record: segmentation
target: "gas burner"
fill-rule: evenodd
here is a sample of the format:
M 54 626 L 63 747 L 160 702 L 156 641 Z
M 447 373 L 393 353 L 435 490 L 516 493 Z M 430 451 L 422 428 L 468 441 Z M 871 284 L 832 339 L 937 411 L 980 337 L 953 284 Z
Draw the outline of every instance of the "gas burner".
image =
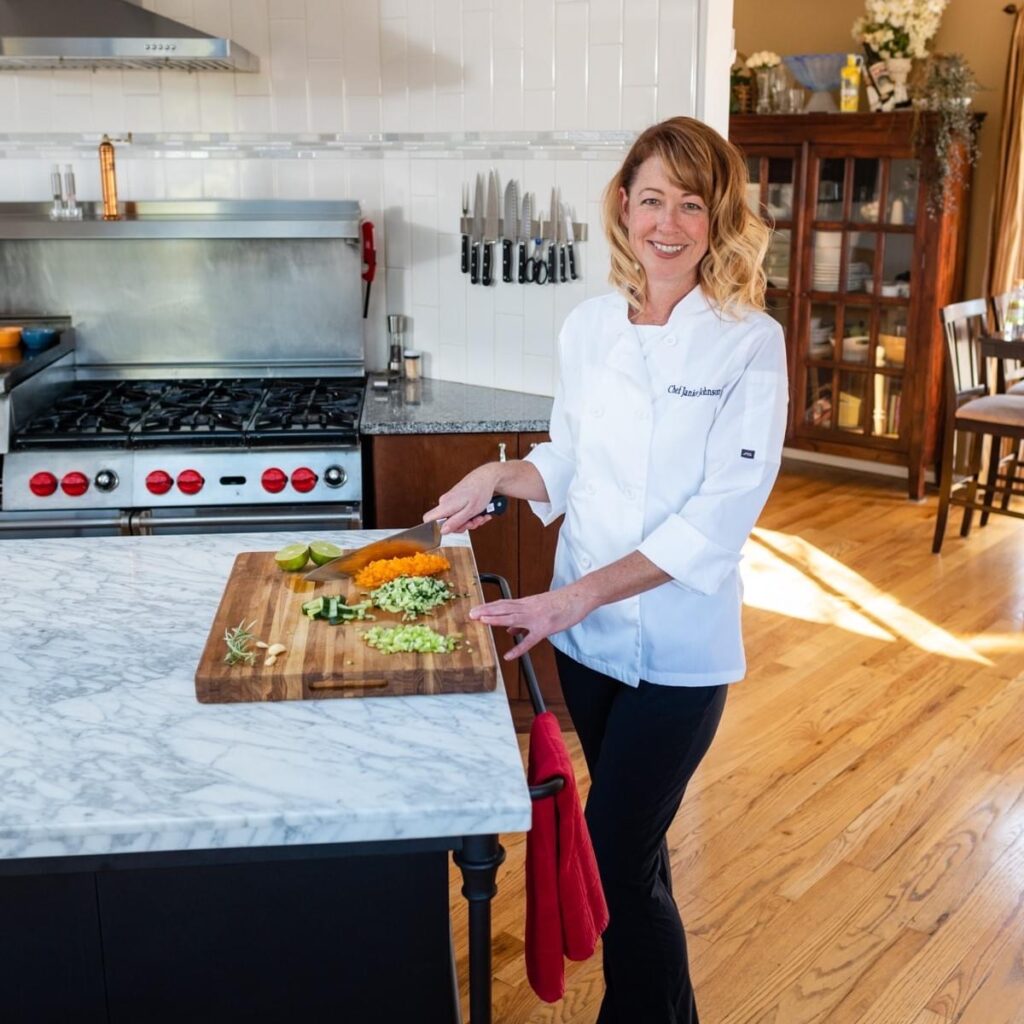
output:
M 169 383 L 152 406 L 132 430 L 129 440 L 133 446 L 149 446 L 178 442 L 186 438 L 190 443 L 240 445 L 245 443 L 244 429 L 263 395 L 263 382 L 255 380 L 208 381 L 196 380 Z
M 349 381 L 315 380 L 277 380 L 269 382 L 263 400 L 247 430 L 249 442 L 254 445 L 265 445 L 286 442 L 300 435 L 305 439 L 315 439 L 316 443 L 354 444 L 356 440 L 363 393 L 362 384 Z

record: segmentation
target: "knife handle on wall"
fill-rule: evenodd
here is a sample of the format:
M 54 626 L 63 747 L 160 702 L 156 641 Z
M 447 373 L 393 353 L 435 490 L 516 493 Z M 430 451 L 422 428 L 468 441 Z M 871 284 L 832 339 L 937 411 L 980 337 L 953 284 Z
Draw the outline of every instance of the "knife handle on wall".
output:
M 577 280 L 578 278 L 574 254 L 574 246 L 572 242 L 567 243 L 568 258 L 569 272 L 571 280 Z
M 461 239 L 461 272 L 465 274 L 469 272 L 470 268 L 470 237 L 466 234 L 462 234 Z
M 547 278 L 548 282 L 553 284 L 557 282 L 557 255 L 556 250 L 557 246 L 555 242 L 551 242 L 547 256 L 548 262 L 548 273 Z
M 559 279 L 561 283 L 566 283 L 568 279 L 567 277 L 566 262 L 566 246 L 558 245 L 559 257 Z
M 508 239 L 502 239 L 502 280 L 507 283 L 513 282 L 512 267 L 512 241 Z
M 480 243 L 474 241 L 471 246 L 470 280 L 472 284 L 479 284 L 480 262 Z
M 528 242 L 524 242 L 517 244 L 518 254 L 518 283 L 522 284 L 526 283 L 527 251 Z
M 492 243 L 486 241 L 482 243 L 483 253 L 482 282 L 483 286 L 490 286 L 493 281 L 493 271 L 492 267 L 493 261 Z

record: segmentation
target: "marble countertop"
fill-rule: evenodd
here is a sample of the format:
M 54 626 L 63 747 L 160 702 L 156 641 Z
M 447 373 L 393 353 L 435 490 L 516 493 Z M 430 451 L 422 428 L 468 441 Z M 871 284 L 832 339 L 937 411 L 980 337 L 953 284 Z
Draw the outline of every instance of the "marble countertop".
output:
M 385 840 L 526 831 L 532 813 L 522 763 L 503 687 L 489 693 L 215 705 L 198 704 L 192 679 L 234 557 L 244 550 L 276 550 L 289 539 L 281 533 L 0 542 L 0 586 L 5 597 L 0 626 L 0 858 L 19 858 Z M 381 535 L 368 531 L 326 536 L 350 547 Z
M 376 391 L 371 384 L 367 389 L 361 423 L 361 433 L 370 435 L 384 434 L 471 433 L 548 431 L 553 399 L 543 396 L 423 378 L 418 381 L 403 381 L 384 392 Z

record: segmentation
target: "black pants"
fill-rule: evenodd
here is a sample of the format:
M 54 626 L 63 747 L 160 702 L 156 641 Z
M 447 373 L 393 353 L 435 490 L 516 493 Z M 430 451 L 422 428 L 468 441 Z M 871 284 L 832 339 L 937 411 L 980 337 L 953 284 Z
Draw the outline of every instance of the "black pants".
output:
M 724 708 L 727 686 L 675 687 L 641 682 L 638 688 L 627 686 L 556 652 L 561 687 L 587 762 L 592 783 L 585 812 L 610 913 L 610 922 L 602 940 L 606 991 L 597 1024 L 699 1024 L 689 972 L 683 926 L 673 897 L 666 833 L 677 812 L 689 780 L 712 742 Z

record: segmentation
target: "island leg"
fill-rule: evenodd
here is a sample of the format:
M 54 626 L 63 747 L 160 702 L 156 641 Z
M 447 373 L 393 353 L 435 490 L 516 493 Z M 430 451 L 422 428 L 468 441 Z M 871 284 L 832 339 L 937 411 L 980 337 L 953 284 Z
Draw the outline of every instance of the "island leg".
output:
M 464 882 L 462 893 L 469 903 L 469 982 L 470 1024 L 491 1024 L 492 982 L 491 957 L 491 901 L 497 890 L 496 883 L 497 870 L 505 858 L 505 851 L 498 841 L 497 835 L 464 836 L 461 850 L 454 853 L 452 857 L 462 873 Z

